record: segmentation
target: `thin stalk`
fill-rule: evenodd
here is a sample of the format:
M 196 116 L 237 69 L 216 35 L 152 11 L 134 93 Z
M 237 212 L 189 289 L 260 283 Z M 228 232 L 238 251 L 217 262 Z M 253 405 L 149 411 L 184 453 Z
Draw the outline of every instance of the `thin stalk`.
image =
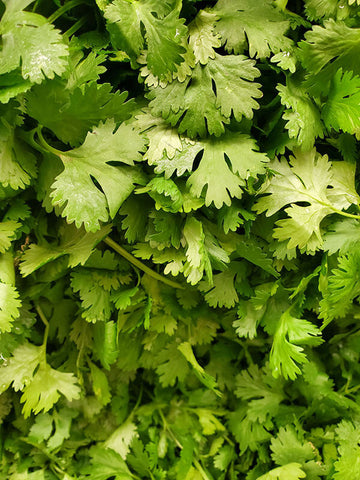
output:
M 65 153 L 53 147 L 47 143 L 42 133 L 42 128 L 40 125 L 36 130 L 41 146 L 46 150 L 51 153 L 52 153 L 57 156 L 64 154 Z
M 37 127 L 32 130 L 27 132 L 28 131 L 19 130 L 17 133 L 20 137 L 21 138 L 33 148 L 42 153 L 47 152 L 48 152 L 47 147 L 45 150 L 44 146 L 40 145 L 35 141 L 34 137 L 37 132 L 38 128 L 39 127 Z
M 39 3 L 40 3 L 39 0 L 36 0 L 33 6 L 32 10 L 33 14 L 35 12 L 37 8 Z
M 72 0 L 56 10 L 53 14 L 48 17 L 48 21 L 51 23 L 58 19 L 60 17 L 69 10 L 79 5 L 86 3 L 88 3 L 83 0 Z
M 193 462 L 193 463 L 195 467 L 201 475 L 203 479 L 204 480 L 212 480 L 206 473 L 198 460 L 194 459 Z
M 179 448 L 182 450 L 183 448 L 183 446 L 176 437 L 169 426 L 163 413 L 161 409 L 158 409 L 158 411 L 162 420 L 163 424 L 163 428 L 167 431 L 174 442 L 177 446 Z
M 277 7 L 282 10 L 285 11 L 287 6 L 288 0 L 275 0 L 275 2 L 274 2 Z
M 88 16 L 83 16 L 85 17 L 80 18 L 76 23 L 65 32 L 63 34 L 64 37 L 70 38 L 70 36 L 77 32 L 80 28 L 88 22 Z
M 336 213 L 338 214 L 346 217 L 355 219 L 360 220 L 360 215 L 353 214 L 349 213 L 333 208 L 334 213 Z
M 235 443 L 227 436 L 224 436 L 225 439 L 228 443 L 230 445 L 234 447 L 235 447 Z
M 114 250 L 122 256 L 133 265 L 141 270 L 153 278 L 157 280 L 174 288 L 181 289 L 185 288 L 180 284 L 171 280 L 170 280 L 154 271 L 148 267 L 121 246 L 114 241 L 110 237 L 106 237 L 103 241 Z
M 41 305 L 35 304 L 35 308 L 42 322 L 44 323 L 45 327 L 43 342 L 42 347 L 43 345 L 43 349 L 44 361 L 46 364 L 46 350 L 48 337 L 49 331 L 49 323 L 43 311 L 40 306 Z

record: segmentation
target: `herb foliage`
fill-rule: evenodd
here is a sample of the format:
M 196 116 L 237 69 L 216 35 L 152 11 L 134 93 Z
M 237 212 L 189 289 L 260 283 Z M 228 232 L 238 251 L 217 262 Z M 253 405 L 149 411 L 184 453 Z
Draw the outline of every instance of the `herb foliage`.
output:
M 236 480 L 353 480 L 360 477 L 360 331 L 357 324 L 360 313 L 360 223 L 357 160 L 360 131 L 360 0 L 163 0 L 1 0 L 0 13 L 0 478 L 10 480 Z

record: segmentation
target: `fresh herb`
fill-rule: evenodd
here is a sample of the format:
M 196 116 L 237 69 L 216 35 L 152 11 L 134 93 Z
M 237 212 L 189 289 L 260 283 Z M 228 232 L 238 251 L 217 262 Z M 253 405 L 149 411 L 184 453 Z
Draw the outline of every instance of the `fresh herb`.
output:
M 0 13 L 0 478 L 6 480 L 352 480 L 360 478 L 360 329 L 360 204 L 357 160 L 360 131 L 360 0 L 63 0 L 1 0 Z

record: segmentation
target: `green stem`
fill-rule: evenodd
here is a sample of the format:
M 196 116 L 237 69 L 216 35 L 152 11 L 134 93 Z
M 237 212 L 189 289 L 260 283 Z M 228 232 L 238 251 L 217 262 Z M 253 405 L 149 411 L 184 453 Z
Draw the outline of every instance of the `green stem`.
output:
M 193 462 L 193 463 L 195 467 L 201 475 L 203 479 L 204 480 L 212 480 L 206 473 L 198 460 L 194 459 Z
M 32 11 L 33 12 L 35 12 L 38 6 L 39 2 L 39 0 L 36 0 L 33 6 Z
M 341 210 L 336 209 L 332 207 L 332 208 L 335 214 L 336 213 L 346 217 L 355 219 L 360 220 L 360 215 L 352 214 L 345 212 L 344 212 Z
M 282 10 L 285 11 L 287 6 L 288 0 L 275 0 L 275 2 L 274 2 L 277 7 Z
M 180 284 L 171 280 L 170 280 L 154 271 L 145 265 L 139 260 L 121 246 L 114 241 L 110 237 L 106 237 L 103 241 L 114 250 L 122 256 L 133 265 L 141 270 L 145 273 L 157 280 L 174 288 L 181 289 L 185 288 Z
M 349 389 L 347 389 L 347 392 L 346 390 L 345 395 L 352 394 L 359 390 L 360 389 L 360 385 L 358 385 L 353 387 Z
M 165 417 L 161 409 L 159 407 L 158 411 L 162 420 L 163 424 L 163 428 L 167 431 L 174 442 L 177 446 L 179 448 L 182 450 L 183 448 L 183 446 L 176 437 L 169 426 Z
M 43 340 L 43 344 L 42 344 L 44 352 L 43 351 L 44 357 L 44 361 L 46 364 L 46 350 L 48 337 L 49 331 L 49 323 L 43 311 L 40 306 L 41 305 L 36 304 L 35 307 L 36 310 L 40 318 L 44 324 L 45 326 L 44 336 Z
M 85 17 L 80 18 L 76 23 L 65 32 L 63 34 L 64 37 L 68 38 L 75 33 L 84 25 L 88 22 L 88 16 L 83 16 Z
M 314 201 L 308 203 L 317 203 L 321 205 L 331 209 L 333 214 L 334 213 L 335 213 L 346 217 L 355 219 L 360 220 L 360 215 L 357 215 L 345 212 L 334 207 L 330 204 L 321 201 L 317 198 L 307 193 L 304 194 L 309 198 Z
M 28 143 L 31 147 L 35 149 L 41 153 L 48 152 L 48 149 L 41 145 L 35 141 L 34 137 L 37 132 L 38 128 L 38 127 L 30 131 L 26 131 L 20 130 L 17 133 L 24 142 Z
M 42 133 L 42 128 L 39 124 L 39 126 L 36 130 L 41 146 L 46 150 L 51 153 L 52 153 L 57 156 L 60 156 L 64 154 L 65 153 L 53 147 L 47 143 Z
M 228 436 L 224 436 L 225 440 L 227 441 L 229 445 L 233 446 L 235 449 L 235 444 Z
M 51 23 L 58 19 L 60 17 L 69 10 L 79 5 L 86 3 L 88 3 L 83 0 L 72 0 L 64 5 L 58 9 L 51 15 L 48 17 L 48 21 Z

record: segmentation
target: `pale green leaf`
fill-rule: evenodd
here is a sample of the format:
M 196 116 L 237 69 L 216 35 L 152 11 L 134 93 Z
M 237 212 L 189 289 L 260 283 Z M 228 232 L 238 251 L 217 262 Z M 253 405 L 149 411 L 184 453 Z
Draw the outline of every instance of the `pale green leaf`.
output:
M 28 79 L 32 82 L 39 83 L 46 77 L 53 79 L 55 75 L 61 75 L 64 71 L 66 67 L 66 58 L 68 54 L 68 48 L 64 42 L 59 31 L 55 29 L 53 25 L 47 23 L 45 18 L 40 15 L 22 10 L 31 2 L 7 1 L 5 12 L 0 22 L 0 33 L 2 36 L 2 49 L 0 55 L 0 74 L 12 71 L 20 66 L 24 80 Z
M 193 352 L 192 345 L 188 342 L 182 342 L 178 347 L 178 349 L 184 356 L 193 368 L 194 372 L 199 379 L 205 386 L 213 391 L 220 397 L 222 396 L 221 392 L 217 388 L 217 383 L 214 377 L 208 374 L 198 362 Z
M 104 449 L 97 445 L 90 448 L 91 463 L 83 467 L 82 473 L 87 475 L 82 478 L 88 478 L 92 480 L 107 480 L 112 477 L 116 480 L 134 480 L 125 462 L 119 454 L 110 449 Z
M 301 465 L 298 463 L 289 463 L 289 464 L 276 468 L 261 476 L 256 480 L 298 480 L 302 479 L 306 477 L 306 473 L 301 469 Z
M 312 148 L 317 137 L 323 138 L 323 126 L 321 120 L 319 109 L 303 88 L 292 80 L 288 78 L 286 85 L 278 84 L 276 88 L 279 92 L 281 103 L 287 107 L 283 114 L 283 118 L 286 122 L 286 128 L 290 137 L 296 139 L 299 145 L 302 150 L 308 150 Z
M 93 252 L 96 245 L 111 232 L 111 225 L 105 226 L 96 232 L 86 232 L 83 228 L 77 229 L 72 225 L 63 227 L 61 238 L 59 245 L 44 244 L 40 245 L 35 244 L 31 244 L 22 257 L 20 265 L 20 272 L 25 277 L 32 273 L 46 264 L 64 255 L 69 255 L 68 260 L 69 267 L 74 267 L 80 264 L 84 264 Z
M 324 327 L 332 320 L 336 318 L 343 318 L 349 311 L 353 303 L 353 300 L 360 295 L 359 275 L 360 261 L 360 253 L 357 249 L 350 253 L 340 256 L 338 260 L 338 264 L 337 268 L 333 269 L 328 277 L 327 286 L 323 294 L 323 298 L 320 302 L 320 318 L 324 318 Z
M 290 164 L 283 158 L 279 163 L 276 159 L 269 165 L 275 174 L 268 182 L 264 184 L 260 192 L 270 194 L 260 199 L 254 208 L 258 213 L 266 212 L 267 217 L 272 215 L 284 207 L 288 217 L 276 222 L 277 227 L 274 231 L 274 237 L 281 241 L 288 240 L 287 249 L 298 247 L 311 253 L 322 247 L 323 241 L 320 226 L 321 222 L 326 216 L 348 207 L 353 203 L 358 203 L 358 196 L 354 188 L 354 170 L 353 165 L 342 162 L 330 163 L 326 155 L 322 156 L 314 150 L 302 153 L 297 151 Z M 344 192 L 349 191 L 350 195 Z
M 105 444 L 105 448 L 110 448 L 116 452 L 125 460 L 129 452 L 132 441 L 139 436 L 137 432 L 137 426 L 133 422 L 127 421 L 122 425 L 116 429 L 106 441 Z
M 276 437 L 272 439 L 271 444 L 272 458 L 277 465 L 285 465 L 295 461 L 303 464 L 308 461 L 315 458 L 315 452 L 310 442 L 304 442 L 300 440 L 294 428 L 290 426 L 286 426 L 285 428 L 281 427 Z
M 242 194 L 242 189 L 246 184 L 246 180 L 252 177 L 254 178 L 265 171 L 265 164 L 269 161 L 265 154 L 258 152 L 257 146 L 254 140 L 250 137 L 241 133 L 233 134 L 228 133 L 216 140 L 210 138 L 194 145 L 186 147 L 190 150 L 195 150 L 193 154 L 194 158 L 199 150 L 199 145 L 203 150 L 203 154 L 201 158 L 199 166 L 190 176 L 187 183 L 190 187 L 190 192 L 197 197 L 201 196 L 205 188 L 205 205 L 208 206 L 213 202 L 216 208 L 220 208 L 224 204 L 231 205 L 231 197 L 241 198 Z M 175 165 L 177 158 L 177 154 L 172 161 Z M 228 167 L 227 159 L 230 161 L 232 168 Z
M 216 54 L 214 48 L 219 48 L 221 45 L 220 35 L 214 32 L 215 20 L 217 20 L 216 15 L 204 10 L 200 10 L 196 17 L 189 25 L 189 46 L 193 49 L 196 62 L 200 62 L 203 66 L 208 62 L 209 58 L 214 59 Z
M 324 26 L 315 25 L 312 29 L 306 32 L 304 41 L 300 42 L 300 55 L 302 63 L 307 73 L 307 85 L 309 85 L 311 92 L 317 95 L 323 95 L 328 93 L 331 81 L 337 71 L 341 68 L 345 71 L 352 71 L 354 75 L 360 75 L 360 65 L 356 60 L 360 54 L 360 28 L 352 28 L 340 21 L 336 22 L 332 19 L 324 21 Z
M 290 378 L 294 380 L 298 374 L 302 374 L 299 365 L 309 362 L 307 358 L 302 345 L 318 345 L 324 341 L 320 337 L 321 332 L 316 326 L 307 320 L 297 318 L 291 314 L 288 309 L 281 316 L 275 332 L 273 343 L 270 354 L 270 364 L 273 374 L 276 378 L 281 375 L 286 379 Z
M 108 21 L 108 26 L 114 46 L 127 52 L 135 61 L 146 45 L 146 61 L 148 67 L 154 75 L 162 78 L 175 71 L 178 65 L 184 61 L 183 54 L 187 51 L 181 44 L 181 40 L 185 37 L 186 29 L 183 25 L 183 20 L 179 19 L 177 9 L 165 8 L 148 0 L 137 0 L 130 3 L 125 0 L 115 0 L 105 9 L 105 17 Z M 145 30 L 145 37 L 142 32 L 142 25 Z
M 20 223 L 13 221 L 3 221 L 5 222 L 0 222 L 0 254 L 4 253 L 4 252 L 10 248 L 12 240 L 14 239 L 16 231 L 21 226 Z
M 21 390 L 32 381 L 32 378 L 35 370 L 41 361 L 43 356 L 43 347 L 38 347 L 29 343 L 25 343 L 15 349 L 11 357 L 8 361 L 7 365 L 0 368 L 1 376 L 0 393 L 4 391 L 12 384 L 15 391 Z
M 100 121 L 105 121 L 112 117 L 116 123 L 129 119 L 135 104 L 132 99 L 127 101 L 127 92 L 113 92 L 111 84 L 107 83 L 100 84 L 90 83 L 72 90 L 66 89 L 63 81 L 48 81 L 33 88 L 26 96 L 27 113 L 35 119 L 42 125 L 52 130 L 60 140 L 73 146 L 77 146 L 83 142 L 89 130 L 98 125 Z M 46 96 L 47 102 L 43 101 Z
M 135 165 L 133 160 L 141 160 L 140 152 L 144 150 L 144 140 L 130 127 L 123 123 L 114 133 L 115 127 L 114 122 L 110 120 L 95 129 L 87 135 L 84 143 L 79 148 L 62 153 L 60 157 L 64 165 L 64 170 L 57 177 L 52 186 L 54 190 L 51 194 L 53 204 L 63 206 L 62 215 L 67 218 L 69 223 L 74 222 L 78 229 L 83 223 L 86 230 L 94 232 L 100 228 L 100 222 L 106 222 L 110 218 L 114 217 L 123 201 L 129 196 L 137 183 L 143 183 L 143 175 L 134 167 L 109 165 L 108 162 L 113 161 L 131 166 Z M 98 181 L 102 189 L 98 189 L 94 183 L 92 177 Z
M 322 111 L 322 116 L 328 129 L 334 128 L 336 130 L 352 134 L 360 132 L 360 80 L 359 76 L 353 76 L 352 72 L 343 72 L 340 68 L 336 73 L 331 82 L 330 91 L 327 99 Z
M 187 77 L 184 82 L 173 81 L 165 87 L 159 86 L 151 90 L 149 94 L 151 111 L 156 116 L 161 116 L 174 126 L 180 121 L 178 129 L 181 134 L 187 132 L 188 136 L 192 138 L 198 135 L 205 137 L 207 133 L 219 136 L 224 132 L 224 123 L 228 124 L 232 114 L 238 122 L 244 117 L 252 118 L 254 109 L 260 108 L 256 100 L 261 97 L 260 85 L 254 82 L 255 78 L 259 76 L 259 71 L 254 65 L 254 61 L 242 55 L 234 55 L 222 56 L 217 53 L 214 59 L 210 59 L 204 67 L 199 62 L 195 67 L 191 77 Z M 216 93 L 214 93 L 213 82 L 216 88 Z
M 93 363 L 89 361 L 93 390 L 96 396 L 103 405 L 107 405 L 111 399 L 111 395 L 108 380 L 104 372 L 100 369 Z
M 290 26 L 289 20 L 283 12 L 275 7 L 274 3 L 270 0 L 258 0 L 255 2 L 251 0 L 219 0 L 212 11 L 219 17 L 216 25 L 216 29 L 222 37 L 222 43 L 227 51 L 237 54 L 241 53 L 249 47 L 250 57 L 264 58 L 269 56 L 271 52 L 278 53 L 280 50 L 287 51 L 291 48 L 292 44 L 291 40 L 285 36 Z
M 80 394 L 80 389 L 77 384 L 77 380 L 72 373 L 67 373 L 52 369 L 48 364 L 41 363 L 39 368 L 29 383 L 25 386 L 21 400 L 24 404 L 22 411 L 26 419 L 33 411 L 36 414 L 42 411 L 46 412 L 51 409 L 54 404 L 59 400 L 61 394 L 65 396 L 70 401 L 79 398 Z

